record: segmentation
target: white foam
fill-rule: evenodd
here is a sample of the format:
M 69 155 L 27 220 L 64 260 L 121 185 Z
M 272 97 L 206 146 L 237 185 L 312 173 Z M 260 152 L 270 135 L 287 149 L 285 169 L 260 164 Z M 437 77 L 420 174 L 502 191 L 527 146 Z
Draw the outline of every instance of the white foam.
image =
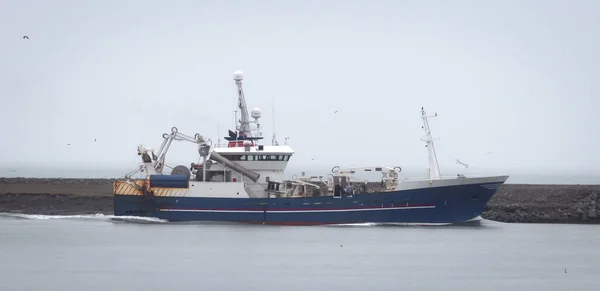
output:
M 31 214 L 9 213 L 0 213 L 0 216 L 18 218 L 36 220 L 66 219 L 71 220 L 105 220 L 132 222 L 145 223 L 164 223 L 168 221 L 156 218 L 149 217 L 129 216 L 122 216 L 106 215 L 98 213 L 97 214 L 79 215 L 43 215 Z
M 377 226 L 377 223 L 349 223 L 345 224 L 327 224 L 323 226 L 334 227 L 346 227 L 350 226 L 355 227 L 364 227 Z
M 361 223 L 339 224 L 333 224 L 327 226 L 351 226 L 358 227 L 362 226 L 363 227 L 368 226 L 366 227 L 375 226 L 445 226 L 454 224 L 452 223 L 414 223 L 392 222 L 387 222 L 385 223 Z M 482 221 L 484 219 L 480 216 L 476 216 L 462 223 L 478 222 Z M 461 223 L 453 223 L 461 225 Z

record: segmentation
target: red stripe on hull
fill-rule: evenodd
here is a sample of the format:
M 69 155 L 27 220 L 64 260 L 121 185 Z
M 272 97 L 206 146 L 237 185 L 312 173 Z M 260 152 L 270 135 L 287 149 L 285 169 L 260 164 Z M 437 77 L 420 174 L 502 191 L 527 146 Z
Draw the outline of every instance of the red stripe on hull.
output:
M 339 223 L 331 223 L 311 222 L 278 222 L 274 221 L 268 222 L 262 222 L 242 221 L 238 221 L 239 223 L 254 224 L 272 225 L 293 226 L 313 226 L 324 225 L 328 225 L 341 224 Z
M 267 211 L 309 211 L 313 210 L 328 211 L 350 210 L 375 209 L 401 208 L 426 207 L 433 207 L 436 205 L 430 204 L 416 204 L 414 205 L 397 205 L 375 206 L 358 207 L 336 208 L 321 208 L 317 207 L 307 208 L 275 208 L 267 207 Z M 168 209 L 177 210 L 200 211 L 204 210 L 209 211 L 260 211 L 264 209 L 258 207 L 256 208 L 170 208 Z

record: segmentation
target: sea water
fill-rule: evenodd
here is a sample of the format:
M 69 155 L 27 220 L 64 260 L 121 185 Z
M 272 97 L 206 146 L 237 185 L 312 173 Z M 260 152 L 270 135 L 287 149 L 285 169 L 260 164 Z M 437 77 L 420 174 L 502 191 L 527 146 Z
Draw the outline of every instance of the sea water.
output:
M 157 219 L 122 219 L 101 215 L 57 216 L 2 214 L 0 220 L 0 290 L 20 291 L 41 290 L 79 291 L 84 290 L 126 290 L 130 291 L 177 290 L 405 290 L 598 290 L 600 283 L 600 225 L 522 224 L 512 224 L 484 221 L 478 226 L 411 227 L 370 225 L 301 227 L 231 224 L 166 223 Z

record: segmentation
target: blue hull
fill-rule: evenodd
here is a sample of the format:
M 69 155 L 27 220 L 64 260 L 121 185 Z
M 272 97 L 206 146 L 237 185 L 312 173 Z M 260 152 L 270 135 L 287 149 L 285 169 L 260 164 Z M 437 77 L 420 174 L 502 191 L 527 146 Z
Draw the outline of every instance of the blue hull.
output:
M 377 193 L 357 194 L 349 197 L 335 198 L 330 196 L 324 197 L 289 198 L 219 198 L 197 197 L 164 197 L 115 195 L 114 214 L 118 216 L 137 216 L 152 217 L 172 221 L 213 221 L 292 225 L 348 224 L 353 223 L 398 223 L 421 224 L 448 224 L 465 222 L 481 215 L 485 206 L 502 183 L 485 183 L 416 189 Z

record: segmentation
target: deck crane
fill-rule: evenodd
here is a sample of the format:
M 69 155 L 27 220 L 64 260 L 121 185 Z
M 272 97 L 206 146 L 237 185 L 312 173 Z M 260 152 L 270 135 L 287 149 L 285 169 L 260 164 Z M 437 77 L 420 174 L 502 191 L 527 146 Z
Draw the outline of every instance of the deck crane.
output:
M 200 156 L 203 160 L 202 165 L 202 178 L 205 182 L 207 164 L 205 163 L 209 160 L 213 160 L 222 163 L 231 169 L 240 173 L 256 182 L 260 175 L 228 160 L 212 149 L 212 142 L 210 139 L 206 139 L 201 135 L 197 133 L 192 137 L 185 134 L 179 133 L 177 128 L 174 126 L 171 130 L 171 134 L 163 133 L 163 141 L 157 155 L 152 148 L 146 148 L 141 145 L 138 146 L 138 153 L 142 158 L 143 164 L 136 170 L 125 177 L 128 177 L 140 171 L 144 172 L 145 171 L 147 175 L 154 175 L 161 174 L 165 165 L 166 154 L 173 140 L 180 141 L 186 141 L 198 144 L 198 149 Z
M 163 174 L 162 173 L 165 163 L 166 155 L 173 140 L 180 141 L 186 141 L 198 144 L 200 152 L 202 148 L 211 148 L 204 145 L 212 145 L 211 139 L 207 140 L 201 135 L 197 133 L 192 137 L 179 132 L 177 128 L 173 127 L 170 134 L 165 133 L 162 135 L 163 141 L 157 153 L 155 153 L 153 148 L 145 148 L 142 144 L 137 147 L 138 155 L 142 157 L 143 164 L 137 169 L 131 173 L 127 174 L 126 177 L 130 177 L 134 174 L 140 171 L 145 172 L 149 175 Z
M 170 135 L 165 133 L 163 135 L 163 142 L 160 147 L 157 156 L 153 155 L 153 167 L 160 173 L 162 173 L 167 152 L 173 140 L 180 141 L 186 141 L 198 144 L 200 149 L 204 144 L 211 143 L 211 141 L 206 139 L 198 133 L 195 134 L 193 138 L 192 137 L 182 133 L 179 133 L 177 128 L 174 127 L 170 130 L 172 131 Z M 138 150 L 139 153 L 139 147 Z

